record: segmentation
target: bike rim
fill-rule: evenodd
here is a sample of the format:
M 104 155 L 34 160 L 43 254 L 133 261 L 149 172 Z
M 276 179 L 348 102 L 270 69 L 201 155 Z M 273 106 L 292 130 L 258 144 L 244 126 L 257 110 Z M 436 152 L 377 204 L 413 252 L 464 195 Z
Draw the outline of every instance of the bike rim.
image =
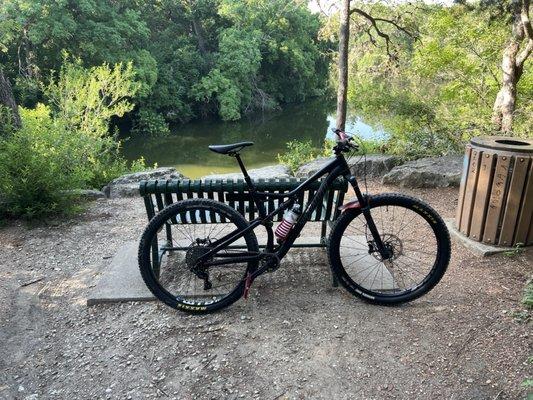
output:
M 439 255 L 437 236 L 432 226 L 424 216 L 409 208 L 395 205 L 372 207 L 372 217 L 384 244 L 393 254 L 389 260 L 382 260 L 362 213 L 349 222 L 344 231 L 339 248 L 341 262 L 345 271 L 353 283 L 363 291 L 371 295 L 388 296 L 394 297 L 417 290 L 429 280 L 437 263 Z
M 203 267 L 195 267 L 197 259 L 212 247 L 210 243 L 239 228 L 229 216 L 214 210 L 199 207 L 194 209 L 190 209 L 169 218 L 160 224 L 155 235 L 151 239 L 150 260 L 153 278 L 161 288 L 169 297 L 185 304 L 198 305 L 209 305 L 220 301 L 238 289 L 246 275 L 249 267 L 248 262 L 217 266 Z M 247 243 L 242 237 L 228 248 L 222 250 L 217 254 L 227 254 L 246 251 Z

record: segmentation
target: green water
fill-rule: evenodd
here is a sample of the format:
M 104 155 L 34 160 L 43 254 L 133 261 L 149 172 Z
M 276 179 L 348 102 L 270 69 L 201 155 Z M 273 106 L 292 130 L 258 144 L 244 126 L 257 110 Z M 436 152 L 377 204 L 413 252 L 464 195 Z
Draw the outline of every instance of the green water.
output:
M 143 156 L 149 165 L 156 163 L 160 166 L 173 166 L 187 177 L 195 178 L 214 173 L 236 172 L 238 168 L 234 158 L 213 153 L 206 147 L 210 144 L 225 144 L 243 141 L 253 141 L 254 145 L 243 150 L 242 155 L 245 165 L 250 169 L 277 163 L 277 154 L 285 151 L 286 143 L 291 140 L 311 140 L 314 145 L 321 147 L 325 136 L 331 137 L 330 127 L 334 126 L 334 106 L 331 101 L 314 100 L 302 104 L 286 106 L 282 111 L 267 113 L 259 113 L 236 122 L 223 122 L 215 120 L 205 121 L 197 121 L 173 127 L 171 136 L 161 138 L 133 137 L 126 139 L 122 150 L 125 157 L 130 160 Z M 355 131 L 363 137 L 377 139 L 385 136 L 382 131 L 367 125 L 354 116 L 347 125 L 347 131 Z

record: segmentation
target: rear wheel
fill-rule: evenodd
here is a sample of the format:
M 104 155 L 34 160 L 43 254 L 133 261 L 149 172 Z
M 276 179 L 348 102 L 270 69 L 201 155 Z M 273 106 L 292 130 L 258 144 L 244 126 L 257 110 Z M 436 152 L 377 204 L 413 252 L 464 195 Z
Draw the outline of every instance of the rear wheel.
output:
M 243 294 L 245 277 L 257 268 L 257 261 L 205 267 L 198 266 L 196 261 L 213 247 L 212 243 L 233 231 L 245 229 L 249 224 L 237 211 L 222 203 L 206 199 L 191 199 L 178 202 L 164 209 L 153 218 L 145 229 L 140 242 L 138 259 L 141 275 L 147 286 L 157 298 L 170 306 L 187 312 L 202 313 L 213 311 L 228 306 L 240 298 Z M 256 235 L 251 231 L 228 247 L 214 254 L 212 258 L 227 256 L 237 252 L 259 253 Z
M 414 198 L 397 194 L 384 194 L 371 197 L 369 201 L 370 211 L 383 243 L 392 255 L 388 260 L 382 260 L 372 235 L 369 230 L 364 216 L 360 209 L 352 209 L 343 213 L 334 226 L 329 241 L 328 252 L 332 268 L 341 283 L 349 292 L 370 302 L 381 304 L 396 304 L 416 299 L 431 290 L 443 276 L 449 263 L 451 248 L 449 234 L 445 225 L 440 216 L 428 205 Z

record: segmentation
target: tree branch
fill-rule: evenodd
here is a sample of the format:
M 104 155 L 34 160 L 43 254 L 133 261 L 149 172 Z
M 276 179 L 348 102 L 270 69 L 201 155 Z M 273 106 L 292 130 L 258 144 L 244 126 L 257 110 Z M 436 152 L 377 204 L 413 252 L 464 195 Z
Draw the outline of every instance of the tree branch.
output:
M 377 34 L 385 40 L 387 54 L 388 54 L 390 58 L 395 58 L 390 52 L 390 44 L 391 40 L 389 35 L 381 31 L 377 23 L 376 19 L 369 14 L 362 10 L 357 8 L 353 8 L 350 10 L 350 14 L 355 13 L 356 13 L 362 16 L 368 21 L 369 21 L 376 32 Z
M 401 26 L 395 21 L 383 18 L 375 18 L 374 17 L 375 21 L 379 21 L 388 23 L 394 26 L 399 30 L 403 32 L 410 37 L 416 40 L 418 39 L 417 35 L 410 32 L 404 27 Z
M 400 31 L 412 38 L 416 40 L 417 36 L 401 25 L 396 21 L 390 19 L 379 17 L 374 17 L 367 12 L 359 8 L 354 7 L 350 9 L 350 15 L 354 13 L 358 14 L 366 19 L 377 34 L 379 36 L 385 40 L 386 50 L 388 55 L 391 60 L 397 60 L 397 56 L 391 53 L 390 48 L 392 41 L 389 34 L 386 33 L 381 30 L 377 22 L 381 22 L 389 24 L 393 26 Z M 370 33 L 370 29 L 365 31 L 369 36 L 371 40 L 372 44 L 376 45 L 376 41 Z

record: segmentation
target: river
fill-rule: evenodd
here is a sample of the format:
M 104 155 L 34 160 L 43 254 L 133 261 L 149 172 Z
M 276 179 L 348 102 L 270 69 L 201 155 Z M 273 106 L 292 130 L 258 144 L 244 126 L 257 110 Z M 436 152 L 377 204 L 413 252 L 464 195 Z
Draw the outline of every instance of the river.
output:
M 156 163 L 160 166 L 173 166 L 187 177 L 195 178 L 214 173 L 236 172 L 238 168 L 233 158 L 213 153 L 206 148 L 210 144 L 225 144 L 243 141 L 253 141 L 255 145 L 244 150 L 242 154 L 245 164 L 249 169 L 277 163 L 277 155 L 285 151 L 287 142 L 291 140 L 311 140 L 315 146 L 321 147 L 325 137 L 333 137 L 330 128 L 334 126 L 335 117 L 334 106 L 331 101 L 317 99 L 303 103 L 285 106 L 282 110 L 248 116 L 236 122 L 222 122 L 218 120 L 208 120 L 196 121 L 172 127 L 170 136 L 164 137 L 132 137 L 125 140 L 122 149 L 123 154 L 129 161 L 143 156 L 149 165 Z M 356 133 L 366 139 L 383 139 L 386 135 L 382 130 L 372 128 L 357 117 L 350 117 L 347 126 L 346 131 Z

